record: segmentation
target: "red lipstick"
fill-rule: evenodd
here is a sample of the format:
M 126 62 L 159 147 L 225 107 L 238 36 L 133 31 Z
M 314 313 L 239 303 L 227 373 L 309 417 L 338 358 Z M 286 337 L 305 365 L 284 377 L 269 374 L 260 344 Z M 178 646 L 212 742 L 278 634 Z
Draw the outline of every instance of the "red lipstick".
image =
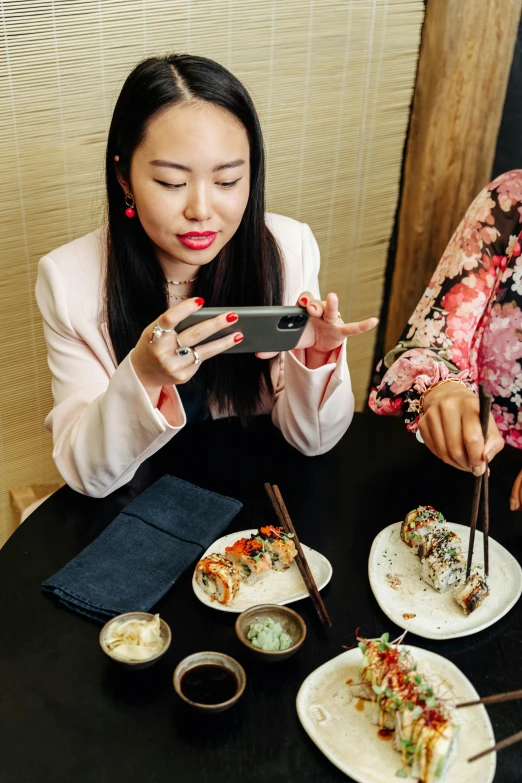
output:
M 209 231 L 203 232 L 190 231 L 182 235 L 177 235 L 177 237 L 182 244 L 191 249 L 196 250 L 202 250 L 211 246 L 215 240 L 218 233 Z

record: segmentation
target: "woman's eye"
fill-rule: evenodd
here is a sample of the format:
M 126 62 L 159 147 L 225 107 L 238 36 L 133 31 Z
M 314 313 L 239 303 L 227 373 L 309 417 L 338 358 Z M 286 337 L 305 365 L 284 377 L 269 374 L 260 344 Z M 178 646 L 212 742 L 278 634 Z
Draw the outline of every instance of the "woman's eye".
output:
M 177 184 L 167 183 L 162 181 L 156 180 L 159 184 L 169 189 L 179 189 L 185 186 L 185 183 Z
M 216 183 L 218 184 L 222 187 L 225 188 L 229 188 L 233 187 L 236 183 L 240 181 L 241 178 L 239 178 L 235 180 L 230 182 L 226 182 Z

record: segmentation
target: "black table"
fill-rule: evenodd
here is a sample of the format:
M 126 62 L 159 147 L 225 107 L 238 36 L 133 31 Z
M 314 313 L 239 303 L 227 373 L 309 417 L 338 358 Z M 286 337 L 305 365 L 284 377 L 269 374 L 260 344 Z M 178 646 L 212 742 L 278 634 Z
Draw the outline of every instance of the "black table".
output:
M 452 521 L 468 524 L 472 486 L 472 477 L 441 464 L 407 432 L 399 419 L 358 414 L 343 441 L 328 454 L 310 460 L 290 448 L 264 416 L 249 432 L 241 431 L 236 422 L 220 421 L 191 426 L 141 467 L 132 483 L 104 500 L 89 499 L 64 487 L 33 513 L 0 550 L 1 647 L 0 651 L 0 783 L 117 783 L 123 781 L 149 783 L 229 783 L 233 781 L 347 781 L 346 777 L 323 756 L 301 728 L 295 708 L 295 696 L 306 675 L 353 643 L 357 626 L 367 637 L 400 632 L 381 612 L 370 590 L 366 562 L 375 533 L 421 503 L 435 505 Z M 125 671 L 107 659 L 98 647 L 99 625 L 62 608 L 40 592 L 40 584 L 86 546 L 138 492 L 164 473 L 172 473 L 207 488 L 237 497 L 246 504 L 230 529 L 239 530 L 274 521 L 263 488 L 263 481 L 278 482 L 302 540 L 327 555 L 333 566 L 333 579 L 323 594 L 334 624 L 329 631 L 321 628 L 309 599 L 293 604 L 308 624 L 308 638 L 299 653 L 287 661 L 272 665 L 254 661 L 236 639 L 233 626 L 236 615 L 218 612 L 201 604 L 193 595 L 189 570 L 156 607 L 173 629 L 173 645 L 157 665 L 142 672 Z M 407 641 L 448 657 L 469 677 L 481 695 L 522 688 L 521 655 L 521 603 L 494 626 L 474 636 L 440 642 L 409 636 Z M 228 652 L 245 666 L 248 681 L 245 694 L 233 709 L 211 718 L 188 712 L 172 689 L 172 670 L 185 655 L 204 649 Z M 491 496 L 491 534 L 518 558 L 522 557 L 522 516 L 509 512 L 509 487 L 522 466 L 522 454 L 507 447 L 492 464 Z M 522 728 L 522 703 L 509 703 L 488 708 L 498 740 Z M 499 753 L 496 780 L 502 783 L 520 783 L 521 745 Z

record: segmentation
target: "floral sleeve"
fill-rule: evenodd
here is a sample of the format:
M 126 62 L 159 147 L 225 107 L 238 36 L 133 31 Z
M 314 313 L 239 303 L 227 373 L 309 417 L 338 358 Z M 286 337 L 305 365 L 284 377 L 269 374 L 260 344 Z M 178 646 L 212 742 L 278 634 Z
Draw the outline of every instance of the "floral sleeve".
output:
M 502 175 L 487 186 L 472 203 L 449 243 L 418 305 L 410 319 L 396 347 L 387 354 L 377 367 L 377 382 L 370 393 L 369 406 L 375 412 L 382 416 L 402 409 L 407 428 L 413 432 L 417 431 L 420 394 L 438 381 L 448 377 L 459 378 L 476 391 L 475 385 L 479 375 L 479 350 L 486 322 L 500 285 L 511 260 L 521 254 L 520 236 L 522 215 L 522 171 L 513 171 Z

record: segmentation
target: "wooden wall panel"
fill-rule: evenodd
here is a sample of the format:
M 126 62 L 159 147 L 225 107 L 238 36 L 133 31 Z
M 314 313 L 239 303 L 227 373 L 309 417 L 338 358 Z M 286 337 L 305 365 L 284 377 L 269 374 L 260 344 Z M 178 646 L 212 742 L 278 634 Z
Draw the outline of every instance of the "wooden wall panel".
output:
M 393 347 L 417 304 L 448 242 L 470 203 L 490 179 L 508 79 L 522 6 L 522 0 L 428 0 L 404 169 L 404 178 L 398 227 L 397 248 L 385 340 L 385 352 Z

